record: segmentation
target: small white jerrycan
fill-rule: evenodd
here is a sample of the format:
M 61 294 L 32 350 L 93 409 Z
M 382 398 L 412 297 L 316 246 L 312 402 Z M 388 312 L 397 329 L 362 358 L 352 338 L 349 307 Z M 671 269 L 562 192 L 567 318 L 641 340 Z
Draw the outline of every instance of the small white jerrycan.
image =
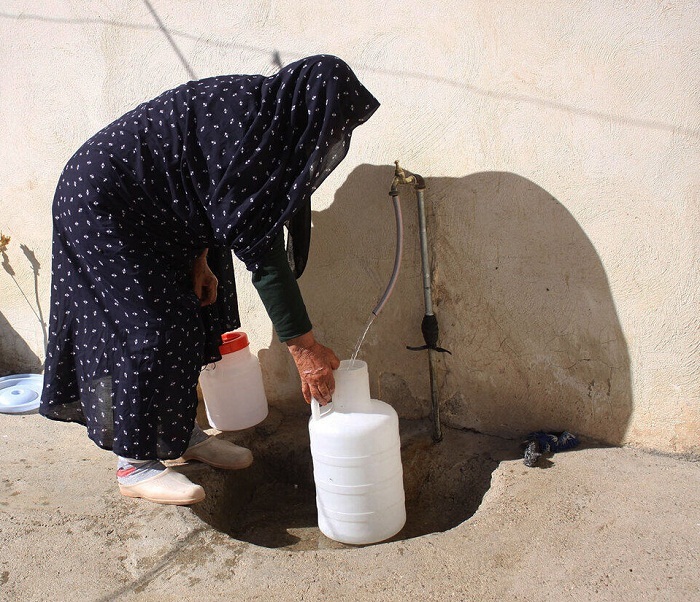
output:
M 334 374 L 336 386 L 332 402 L 321 408 L 316 400 L 312 400 L 312 414 L 309 424 L 319 528 L 329 538 L 346 544 L 368 544 L 382 541 L 398 533 L 404 526 L 406 518 L 398 418 L 394 409 L 386 403 L 370 398 L 367 364 L 362 361 L 343 360 Z
M 214 428 L 224 431 L 232 431 L 246 429 L 263 421 L 268 416 L 268 405 L 263 385 L 262 373 L 257 357 L 250 352 L 248 336 L 243 332 L 227 332 L 222 335 L 223 344 L 219 348 L 222 359 L 201 372 L 200 380 L 208 421 Z

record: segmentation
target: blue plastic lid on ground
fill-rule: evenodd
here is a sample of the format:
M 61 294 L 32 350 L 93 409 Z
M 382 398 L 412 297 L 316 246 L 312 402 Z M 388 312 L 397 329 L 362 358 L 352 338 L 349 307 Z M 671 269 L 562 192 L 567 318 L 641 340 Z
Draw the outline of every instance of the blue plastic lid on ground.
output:
M 43 385 L 43 376 L 39 374 L 21 374 L 17 375 L 11 375 L 0 378 L 0 413 L 7 413 L 11 414 L 22 413 L 34 410 L 38 408 L 40 404 L 40 398 Z

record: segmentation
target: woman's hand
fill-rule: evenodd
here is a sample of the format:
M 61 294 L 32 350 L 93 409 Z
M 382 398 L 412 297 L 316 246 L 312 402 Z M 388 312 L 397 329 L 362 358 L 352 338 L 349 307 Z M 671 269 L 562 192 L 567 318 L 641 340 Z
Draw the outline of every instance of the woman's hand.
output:
M 294 360 L 301 378 L 303 395 L 307 403 L 311 403 L 312 397 L 318 401 L 320 405 L 325 405 L 330 401 L 335 388 L 335 384 L 332 371 L 339 367 L 340 361 L 332 350 L 318 343 L 311 332 L 287 341 L 288 348 Z
M 192 277 L 194 292 L 199 299 L 201 306 L 206 306 L 215 302 L 217 297 L 218 280 L 208 266 L 206 257 L 209 249 L 205 249 L 202 254 L 198 256 L 193 265 Z

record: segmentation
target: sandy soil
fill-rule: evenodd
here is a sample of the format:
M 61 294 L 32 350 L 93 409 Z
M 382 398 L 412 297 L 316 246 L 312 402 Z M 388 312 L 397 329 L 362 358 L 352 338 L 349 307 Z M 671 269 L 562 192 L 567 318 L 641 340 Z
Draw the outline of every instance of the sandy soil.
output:
M 528 469 L 521 463 L 517 442 L 446 430 L 446 438 L 437 451 L 419 424 L 401 424 L 410 528 L 389 543 L 363 547 L 339 546 L 318 533 L 303 493 L 307 476 L 301 428 L 278 418 L 260 430 L 236 436 L 256 447 L 257 463 L 244 471 L 225 473 L 196 463 L 180 468 L 207 488 L 208 500 L 193 508 L 159 506 L 120 497 L 115 487 L 113 456 L 91 445 L 80 426 L 50 422 L 37 415 L 0 415 L 0 456 L 4 462 L 0 487 L 0 600 L 194 600 L 612 600 L 700 600 L 700 464 L 692 458 L 669 457 L 631 449 L 584 447 L 551 457 L 543 469 Z M 447 531 L 414 537 L 437 526 L 450 527 Z

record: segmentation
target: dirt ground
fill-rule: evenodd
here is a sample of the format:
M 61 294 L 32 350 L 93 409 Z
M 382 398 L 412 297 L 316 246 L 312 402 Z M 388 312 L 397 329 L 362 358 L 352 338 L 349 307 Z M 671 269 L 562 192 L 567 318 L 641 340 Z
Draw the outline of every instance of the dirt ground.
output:
M 194 463 L 177 467 L 206 488 L 208 499 L 193 508 L 160 506 L 120 497 L 115 485 L 113 456 L 89 443 L 81 426 L 48 421 L 37 415 L 0 415 L 0 455 L 3 467 L 0 488 L 0 600 L 112 601 L 117 600 L 479 600 L 700 600 L 700 462 L 693 458 L 670 457 L 632 449 L 584 447 L 548 458 L 539 469 L 524 467 L 518 442 L 445 429 L 445 441 L 433 446 L 426 425 L 406 422 L 401 425 L 408 521 L 406 528 L 388 543 L 362 547 L 339 545 L 317 532 L 307 444 L 304 422 L 274 415 L 259 428 L 233 437 L 252 446 L 257 460 L 250 469 L 229 473 Z

